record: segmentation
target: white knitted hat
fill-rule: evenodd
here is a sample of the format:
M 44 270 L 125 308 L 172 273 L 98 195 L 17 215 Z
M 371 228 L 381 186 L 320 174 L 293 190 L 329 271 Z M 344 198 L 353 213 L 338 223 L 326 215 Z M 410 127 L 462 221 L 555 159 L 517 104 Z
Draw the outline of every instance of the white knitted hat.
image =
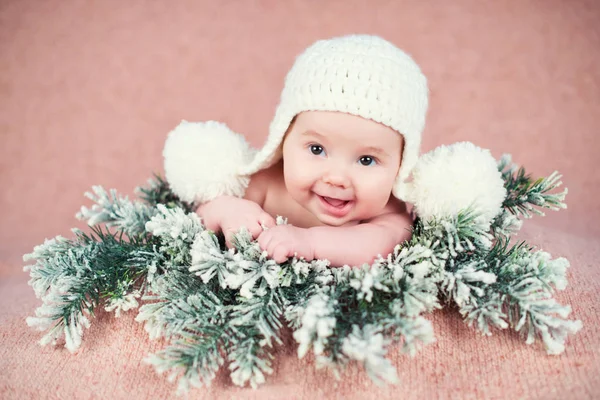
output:
M 351 35 L 316 42 L 299 55 L 286 77 L 280 101 L 269 130 L 269 136 L 263 148 L 257 152 L 252 161 L 239 172 L 245 175 L 251 175 L 276 163 L 281 157 L 281 146 L 282 140 L 293 118 L 302 111 L 337 111 L 352 114 L 384 124 L 402 134 L 404 138 L 404 148 L 401 166 L 392 193 L 401 200 L 406 200 L 408 186 L 404 183 L 418 159 L 422 132 L 424 128 L 428 101 L 427 80 L 412 58 L 389 42 L 377 36 L 363 35 Z

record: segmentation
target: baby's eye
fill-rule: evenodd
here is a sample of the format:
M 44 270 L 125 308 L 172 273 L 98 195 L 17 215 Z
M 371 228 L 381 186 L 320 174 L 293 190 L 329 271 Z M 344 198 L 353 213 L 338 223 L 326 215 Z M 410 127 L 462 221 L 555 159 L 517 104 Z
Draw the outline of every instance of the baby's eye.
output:
M 311 145 L 310 148 L 311 153 L 315 155 L 322 155 L 324 151 L 323 147 L 319 145 Z
M 376 161 L 374 157 L 368 156 L 362 156 L 359 160 L 360 164 L 366 166 L 376 165 Z

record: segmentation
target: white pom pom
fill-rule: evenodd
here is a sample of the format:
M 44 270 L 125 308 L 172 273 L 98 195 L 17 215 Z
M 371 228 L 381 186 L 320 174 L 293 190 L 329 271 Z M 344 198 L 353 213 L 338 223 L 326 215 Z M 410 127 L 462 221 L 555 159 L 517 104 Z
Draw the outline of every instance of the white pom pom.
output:
M 193 123 L 182 121 L 174 130 L 169 133 L 163 152 L 166 178 L 173 192 L 184 201 L 189 202 L 197 201 L 201 203 L 209 201 L 221 195 L 243 196 L 249 182 L 249 177 L 239 175 L 238 171 L 240 167 L 249 162 L 253 156 L 253 151 L 246 142 L 243 136 L 232 131 L 223 123 L 212 121 Z
M 479 215 L 478 223 L 488 226 L 496 215 L 500 213 L 502 203 L 506 196 L 503 180 L 496 161 L 488 150 L 480 148 L 469 142 L 462 142 L 447 146 L 441 146 L 422 156 L 413 170 L 413 180 L 410 185 L 409 197 L 408 201 L 414 204 L 417 213 L 425 222 L 433 218 L 454 217 L 460 212 L 469 208 Z

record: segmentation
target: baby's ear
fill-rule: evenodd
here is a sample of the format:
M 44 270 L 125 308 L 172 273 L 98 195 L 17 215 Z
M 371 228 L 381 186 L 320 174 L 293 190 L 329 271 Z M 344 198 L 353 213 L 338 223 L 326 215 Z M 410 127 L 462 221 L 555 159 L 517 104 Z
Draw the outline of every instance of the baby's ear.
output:
M 477 214 L 481 224 L 488 225 L 501 210 L 502 204 L 506 196 L 506 191 L 503 180 L 496 161 L 488 150 L 480 148 L 469 142 L 462 142 L 446 146 L 441 146 L 420 157 L 412 172 L 413 180 L 407 186 L 408 197 L 407 201 L 414 204 L 416 213 L 426 222 L 434 218 L 456 217 L 459 212 L 463 212 L 469 209 Z
M 255 150 L 250 147 L 242 135 L 234 132 L 223 123 L 212 121 L 193 123 L 182 121 L 174 130 L 169 133 L 163 152 L 166 179 L 174 193 L 183 201 L 203 203 L 222 195 L 227 195 L 243 197 L 249 182 L 249 177 L 240 175 L 238 171 L 252 160 Z

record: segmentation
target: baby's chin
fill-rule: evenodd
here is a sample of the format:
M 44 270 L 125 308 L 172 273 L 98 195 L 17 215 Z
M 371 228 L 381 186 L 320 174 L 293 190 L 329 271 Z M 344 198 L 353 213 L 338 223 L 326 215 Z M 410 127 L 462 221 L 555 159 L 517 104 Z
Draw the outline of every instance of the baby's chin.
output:
M 345 226 L 350 226 L 359 225 L 357 224 L 361 221 L 335 221 L 334 218 L 326 218 L 322 219 L 317 216 L 318 219 L 325 225 L 335 227 L 337 228 Z
M 338 218 L 328 215 L 314 214 L 317 219 L 322 223 L 327 226 L 336 227 L 342 227 L 358 225 L 362 219 L 356 219 L 351 217 L 349 218 Z

